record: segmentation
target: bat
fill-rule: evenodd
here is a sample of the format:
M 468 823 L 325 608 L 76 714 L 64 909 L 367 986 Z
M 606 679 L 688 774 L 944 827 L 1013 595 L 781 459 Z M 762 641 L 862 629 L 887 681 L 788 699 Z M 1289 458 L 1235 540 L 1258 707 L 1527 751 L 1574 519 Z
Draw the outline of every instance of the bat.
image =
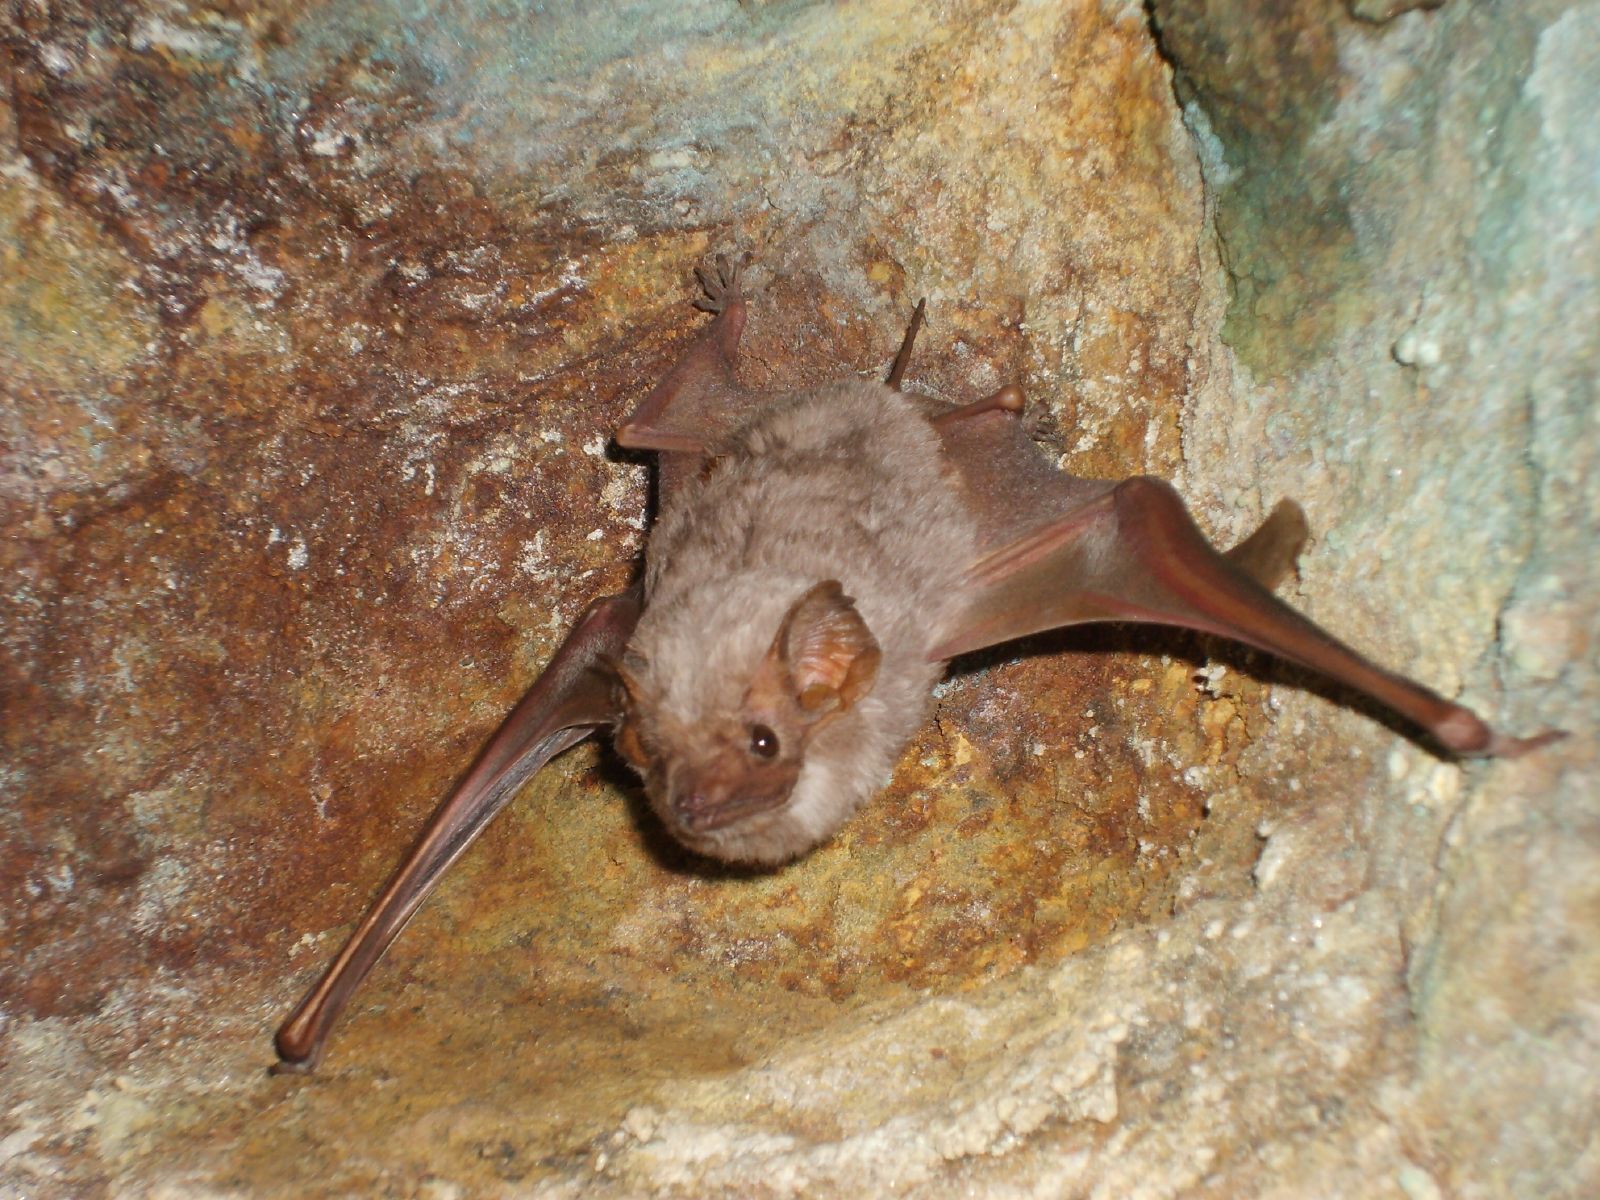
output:
M 1557 730 L 1522 739 L 1498 733 L 1470 710 L 1369 661 L 1275 597 L 1270 590 L 1291 571 L 1309 532 L 1299 506 L 1283 500 L 1250 537 L 1223 553 L 1210 546 L 1170 484 L 1145 475 L 1114 482 L 1076 477 L 1057 468 L 1024 432 L 1022 392 L 1015 384 L 956 408 L 900 387 L 925 310 L 918 304 L 885 383 L 853 378 L 795 392 L 761 393 L 739 384 L 734 368 L 747 313 L 737 268 L 721 258 L 697 271 L 712 320 L 615 434 L 620 446 L 659 453 L 658 514 L 638 583 L 593 603 L 437 813 L 337 956 L 276 1033 L 277 1070 L 314 1071 L 333 1025 L 359 985 L 446 871 L 514 793 L 552 758 L 596 730 L 612 729 L 616 749 L 640 773 L 651 808 L 677 841 L 717 860 L 774 865 L 803 854 L 829 837 L 883 783 L 931 704 L 931 690 L 951 658 L 1048 629 L 1104 620 L 1179 626 L 1235 640 L 1299 664 L 1375 699 L 1451 755 L 1517 757 L 1564 735 Z

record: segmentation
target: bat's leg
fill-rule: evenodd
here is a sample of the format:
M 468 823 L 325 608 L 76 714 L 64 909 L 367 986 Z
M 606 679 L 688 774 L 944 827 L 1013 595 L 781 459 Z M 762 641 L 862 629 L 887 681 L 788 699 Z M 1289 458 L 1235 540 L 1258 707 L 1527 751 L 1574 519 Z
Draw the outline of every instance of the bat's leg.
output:
M 318 1066 L 332 1027 L 358 987 L 449 868 L 522 785 L 552 758 L 615 717 L 615 679 L 603 665 L 622 650 L 638 618 L 639 600 L 635 590 L 594 601 L 537 680 L 482 751 L 475 765 L 434 813 L 423 834 L 328 968 L 277 1031 L 278 1071 L 310 1072 Z
M 1237 567 L 1266 588 L 1273 589 L 1293 572 L 1299 555 L 1309 535 L 1309 529 L 1302 509 L 1294 501 L 1285 499 L 1279 502 L 1267 519 L 1246 539 L 1226 552 L 1226 557 Z
M 900 390 L 901 382 L 910 360 L 915 340 L 923 322 L 925 314 L 926 299 L 919 299 L 911 318 L 909 324 L 886 381 L 887 385 L 896 391 Z
M 697 308 L 717 314 L 712 322 L 644 399 L 614 435 L 617 444 L 626 448 L 702 454 L 710 432 L 695 402 L 739 392 L 733 368 L 746 319 L 746 305 L 739 288 L 740 265 L 718 255 L 714 270 L 699 265 L 695 271 L 705 294 L 694 302 Z M 675 401 L 693 410 L 676 421 L 671 410 Z
M 1021 414 L 1025 406 L 1025 398 L 1019 385 L 1008 384 L 985 398 L 953 409 L 934 417 L 931 422 L 936 428 L 994 411 L 1002 411 L 1016 415 Z

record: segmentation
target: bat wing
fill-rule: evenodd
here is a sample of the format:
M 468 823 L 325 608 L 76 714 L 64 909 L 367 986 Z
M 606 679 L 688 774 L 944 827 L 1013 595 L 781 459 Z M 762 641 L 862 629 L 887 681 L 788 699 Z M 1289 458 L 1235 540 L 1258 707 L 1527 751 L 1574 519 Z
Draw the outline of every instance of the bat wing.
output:
M 609 659 L 620 654 L 638 619 L 640 602 L 637 588 L 593 602 L 537 680 L 484 748 L 474 766 L 436 810 L 420 838 L 328 968 L 277 1031 L 278 1070 L 312 1072 L 321 1059 L 329 1033 L 354 992 L 449 868 L 517 791 L 552 758 L 615 718 L 615 685 Z
M 1499 734 L 1469 710 L 1369 661 L 1275 597 L 1269 589 L 1290 567 L 1306 532 L 1298 506 L 1283 504 L 1253 536 L 1225 554 L 1209 545 L 1170 484 L 1146 476 L 1115 482 L 1080 479 L 1055 469 L 1026 437 L 1016 419 L 1004 411 L 984 411 L 967 419 L 935 423 L 956 481 L 978 521 L 981 553 L 961 580 L 967 599 L 962 615 L 929 656 L 940 660 L 1048 629 L 1096 621 L 1142 622 L 1185 627 L 1229 638 L 1301 664 L 1365 693 L 1425 730 L 1447 749 L 1459 755 L 1517 756 L 1563 735 L 1553 732 L 1522 740 Z

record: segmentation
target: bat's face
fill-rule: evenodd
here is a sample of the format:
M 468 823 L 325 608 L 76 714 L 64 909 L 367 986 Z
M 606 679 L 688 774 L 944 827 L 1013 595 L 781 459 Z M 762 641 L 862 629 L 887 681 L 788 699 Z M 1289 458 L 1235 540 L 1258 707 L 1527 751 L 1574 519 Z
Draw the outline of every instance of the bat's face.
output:
M 779 706 L 756 701 L 724 718 L 689 725 L 653 708 L 642 689 L 637 700 L 630 698 L 616 738 L 617 749 L 643 777 L 646 794 L 658 816 L 678 840 L 698 852 L 732 861 L 764 861 L 789 855 L 774 853 L 782 839 L 783 815 L 803 767 L 809 731 L 804 722 Z
M 619 668 L 623 693 L 615 746 L 643 778 L 652 807 L 675 838 L 697 852 L 728 861 L 776 864 L 807 850 L 832 831 L 816 828 L 816 816 L 795 800 L 813 738 L 870 690 L 880 657 L 877 644 L 836 581 L 818 583 L 793 603 L 771 636 L 769 648 L 745 661 L 696 662 L 704 678 L 684 678 L 685 669 L 673 670 L 671 647 L 653 646 L 648 630 L 629 650 Z

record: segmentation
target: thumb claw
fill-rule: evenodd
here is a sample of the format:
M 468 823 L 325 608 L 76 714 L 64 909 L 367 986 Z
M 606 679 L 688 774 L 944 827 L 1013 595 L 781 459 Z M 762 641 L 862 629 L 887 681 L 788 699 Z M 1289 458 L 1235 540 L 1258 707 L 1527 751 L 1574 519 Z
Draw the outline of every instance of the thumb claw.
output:
M 1526 738 L 1516 738 L 1492 732 L 1489 743 L 1474 756 L 1508 758 L 1518 758 L 1567 737 L 1567 731 L 1559 730 L 1551 730 Z

